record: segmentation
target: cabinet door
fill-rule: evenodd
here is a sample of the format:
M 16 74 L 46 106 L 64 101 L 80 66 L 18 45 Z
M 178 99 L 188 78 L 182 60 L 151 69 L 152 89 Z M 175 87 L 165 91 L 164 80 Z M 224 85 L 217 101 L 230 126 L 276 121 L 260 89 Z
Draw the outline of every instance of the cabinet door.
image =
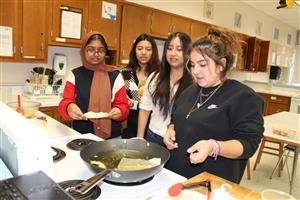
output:
M 269 100 L 270 98 L 268 94 L 261 93 L 257 93 L 261 98 L 262 96 L 262 98 L 264 102 L 264 107 L 263 114 L 264 116 L 268 115 Z
M 208 32 L 208 27 L 209 29 L 210 25 L 204 23 L 198 22 L 192 22 L 191 24 L 191 28 L 190 35 L 192 39 L 195 39 L 200 38 L 206 36 Z
M 259 47 L 260 43 L 259 42 L 256 38 L 257 37 L 250 37 L 248 41 L 248 47 L 247 58 L 247 62 L 246 69 L 250 71 L 257 71 L 258 66 L 259 62 L 259 57 L 260 51 Z
M 90 0 L 89 7 L 88 32 L 89 31 L 97 31 L 101 33 L 104 37 L 107 43 L 110 50 L 114 49 L 114 50 L 118 49 L 119 42 L 118 40 L 120 32 L 121 12 L 121 8 L 120 4 L 115 1 L 110 1 L 106 0 L 105 2 L 111 3 L 115 5 L 116 5 L 116 14 L 113 18 L 109 19 L 104 17 L 106 13 L 102 13 L 103 9 L 109 9 L 105 7 L 107 6 L 103 6 L 103 1 L 95 0 Z M 106 12 L 108 11 L 103 11 Z
M 289 111 L 289 105 L 285 104 L 278 103 L 274 102 L 270 102 L 269 105 L 268 111 L 268 115 L 274 114 L 280 112 L 285 111 Z
M 172 27 L 172 32 L 184 32 L 188 34 L 189 35 L 190 35 L 191 23 L 191 21 L 189 19 L 173 16 L 171 21 Z
M 12 33 L 12 41 L 9 40 L 12 44 L 10 48 L 9 47 L 10 45 L 7 47 L 0 46 L 0 50 L 1 54 L 0 57 L 0 61 L 16 61 L 19 56 L 20 52 L 16 50 L 19 48 L 19 42 L 18 37 L 19 39 L 18 19 L 19 14 L 18 9 L 19 5 L 17 0 L 0 0 L 0 26 L 4 26 L 1 28 L 5 28 L 4 32 L 9 34 Z M 8 52 L 13 54 L 9 54 L 5 53 Z
M 128 60 L 132 45 L 134 41 L 140 34 L 149 32 L 150 22 L 149 23 L 150 15 L 150 11 L 149 9 L 145 7 L 141 7 L 130 5 L 124 5 L 123 8 L 122 21 L 122 25 L 120 41 L 120 61 L 118 61 L 122 64 L 128 64 L 129 60 Z
M 151 16 L 150 34 L 154 36 L 163 38 L 167 38 L 170 33 L 172 32 L 172 28 L 173 28 L 171 24 L 172 22 L 172 16 L 166 13 L 161 12 L 157 11 L 152 11 Z
M 260 44 L 260 49 L 259 58 L 258 69 L 257 71 L 261 72 L 265 72 L 267 71 L 268 59 L 269 50 L 270 42 L 268 41 L 261 41 Z
M 51 13 L 50 18 L 51 16 L 50 25 L 49 44 L 51 45 L 66 46 L 72 46 L 76 47 L 81 45 L 83 38 L 87 32 L 88 7 L 88 1 L 86 0 L 82 1 L 68 0 L 53 0 L 51 7 L 50 5 L 51 11 Z M 72 11 L 75 13 L 80 13 L 82 14 L 81 19 L 81 24 L 80 39 L 69 38 L 65 38 L 61 37 L 61 17 L 62 10 L 67 10 Z
M 23 0 L 22 9 L 22 27 L 21 48 L 22 60 L 33 61 L 35 60 L 47 62 L 47 49 L 46 34 L 48 11 L 47 7 L 48 1 L 41 1 Z

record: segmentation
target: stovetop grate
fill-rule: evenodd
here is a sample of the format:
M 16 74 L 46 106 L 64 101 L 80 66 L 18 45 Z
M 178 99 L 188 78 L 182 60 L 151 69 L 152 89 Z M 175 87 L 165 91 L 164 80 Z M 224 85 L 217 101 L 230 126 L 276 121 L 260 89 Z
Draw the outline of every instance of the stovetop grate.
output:
M 56 162 L 57 162 L 65 158 L 66 156 L 65 150 L 64 152 L 63 150 L 56 147 L 51 147 L 55 152 L 56 153 L 53 157 L 53 161 Z
M 72 150 L 76 150 L 79 151 L 86 146 L 95 142 L 96 142 L 95 140 L 80 138 L 79 139 L 75 139 L 71 141 L 68 144 L 67 142 L 67 147 Z

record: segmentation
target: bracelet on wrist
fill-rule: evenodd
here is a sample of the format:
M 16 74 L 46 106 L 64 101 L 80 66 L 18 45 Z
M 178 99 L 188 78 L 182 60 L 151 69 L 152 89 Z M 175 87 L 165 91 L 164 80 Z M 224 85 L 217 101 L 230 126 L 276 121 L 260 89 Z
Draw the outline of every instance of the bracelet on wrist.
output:
M 213 139 L 210 139 L 210 140 L 212 144 L 212 150 L 210 154 L 208 155 L 211 157 L 215 158 L 215 161 L 220 154 L 221 148 L 221 147 L 220 143 L 217 141 Z

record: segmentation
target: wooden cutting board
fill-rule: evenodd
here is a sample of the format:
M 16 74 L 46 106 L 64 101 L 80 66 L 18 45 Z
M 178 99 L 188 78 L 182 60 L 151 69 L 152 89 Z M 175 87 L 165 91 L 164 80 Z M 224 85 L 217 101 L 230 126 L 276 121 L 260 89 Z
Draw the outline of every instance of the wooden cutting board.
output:
M 230 189 L 225 190 L 233 197 L 240 200 L 259 199 L 261 199 L 261 194 L 250 189 L 224 179 L 214 175 L 207 172 L 204 172 L 200 174 L 191 178 L 184 182 L 184 184 L 203 181 L 209 179 L 211 180 L 211 184 L 212 190 L 220 188 L 222 184 L 229 184 L 233 187 Z M 191 190 L 203 193 L 203 194 L 207 195 L 207 189 L 203 187 L 192 188 Z

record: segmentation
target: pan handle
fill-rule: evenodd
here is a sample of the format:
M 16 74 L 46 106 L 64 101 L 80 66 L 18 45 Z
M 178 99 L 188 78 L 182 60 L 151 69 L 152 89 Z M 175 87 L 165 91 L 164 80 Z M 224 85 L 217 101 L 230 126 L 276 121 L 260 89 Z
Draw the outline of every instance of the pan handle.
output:
M 77 185 L 68 189 L 70 190 L 68 191 L 72 192 L 74 191 L 80 193 L 80 194 L 84 194 L 86 193 L 101 181 L 103 180 L 105 176 L 111 172 L 111 170 L 110 169 L 106 169 L 100 172 L 88 179 L 84 181 L 83 181 Z

